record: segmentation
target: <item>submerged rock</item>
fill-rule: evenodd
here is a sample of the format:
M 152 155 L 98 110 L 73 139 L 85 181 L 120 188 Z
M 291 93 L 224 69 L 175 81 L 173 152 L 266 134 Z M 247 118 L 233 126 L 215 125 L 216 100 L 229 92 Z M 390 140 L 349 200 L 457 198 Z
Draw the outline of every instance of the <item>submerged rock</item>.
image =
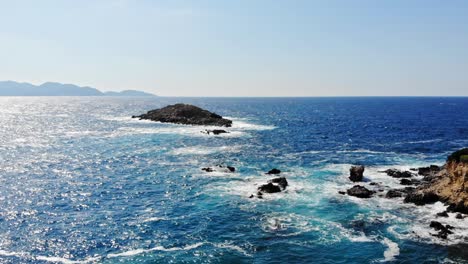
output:
M 274 175 L 282 173 L 281 172 L 281 170 L 275 168 L 273 169 L 272 169 L 265 174 L 273 174 Z
M 160 109 L 152 110 L 144 114 L 137 116 L 131 116 L 134 118 L 138 118 L 148 120 L 171 123 L 191 125 L 201 125 L 216 126 L 229 127 L 232 125 L 232 121 L 224 118 L 221 116 L 203 109 L 196 106 L 191 105 L 187 104 L 176 104 L 174 105 L 170 105 Z
M 369 198 L 376 192 L 367 189 L 367 188 L 364 187 L 359 185 L 355 185 L 350 189 L 347 190 L 347 194 L 351 196 L 354 196 L 360 198 Z
M 438 217 L 449 217 L 448 213 L 446 212 L 448 211 L 442 211 L 444 212 L 440 212 L 436 214 Z
M 210 134 L 217 135 L 227 133 L 231 133 L 225 130 L 217 129 L 213 129 L 215 130 L 210 130 L 200 131 L 203 133 L 210 135 Z
M 393 189 L 388 191 L 385 197 L 388 198 L 394 198 L 403 197 L 404 194 L 405 193 L 400 190 L 397 190 Z
M 204 171 L 207 172 L 214 172 L 214 169 L 210 167 L 207 167 L 200 169 Z
M 361 165 L 357 166 L 352 166 L 350 169 L 350 174 L 349 179 L 354 182 L 358 182 L 362 181 L 363 177 L 363 172 L 364 174 L 365 167 Z

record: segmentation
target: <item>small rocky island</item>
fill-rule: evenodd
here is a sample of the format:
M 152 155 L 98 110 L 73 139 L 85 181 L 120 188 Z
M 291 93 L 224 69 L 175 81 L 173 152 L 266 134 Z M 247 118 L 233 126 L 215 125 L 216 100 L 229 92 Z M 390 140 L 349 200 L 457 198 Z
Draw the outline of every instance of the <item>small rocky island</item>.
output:
M 189 125 L 219 126 L 222 127 L 232 127 L 232 121 L 221 116 L 193 105 L 185 104 L 174 104 L 158 109 L 152 110 L 144 114 L 137 116 L 132 116 L 132 118 L 137 118 L 147 120 L 157 121 L 167 123 L 171 123 Z

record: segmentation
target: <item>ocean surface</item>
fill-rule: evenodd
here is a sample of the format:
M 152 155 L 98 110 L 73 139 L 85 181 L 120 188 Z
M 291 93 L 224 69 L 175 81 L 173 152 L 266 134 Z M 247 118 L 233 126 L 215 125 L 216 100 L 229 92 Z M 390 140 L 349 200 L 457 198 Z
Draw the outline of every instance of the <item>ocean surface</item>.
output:
M 403 203 L 401 198 L 389 199 L 377 196 L 369 199 L 360 199 L 337 193 L 353 186 L 347 178 L 351 164 L 365 164 L 366 187 L 372 180 L 394 188 L 401 187 L 398 181 L 378 171 L 390 168 L 409 168 L 443 163 L 450 152 L 468 146 L 468 98 L 196 98 L 30 97 L 0 97 L 0 263 L 377 263 L 384 262 L 407 263 L 468 263 L 468 218 L 459 221 L 453 214 L 437 221 L 455 226 L 456 233 L 445 240 L 433 237 L 429 224 L 444 207 L 441 203 L 422 207 Z M 176 102 L 191 103 L 234 120 L 229 134 L 214 136 L 201 133 L 206 127 L 187 126 L 135 120 L 129 117 Z M 281 169 L 290 183 L 286 191 L 278 194 L 265 194 L 263 199 L 249 198 L 259 185 L 273 178 L 264 173 L 273 168 Z M 200 169 L 218 164 L 231 165 L 238 170 L 234 173 L 217 172 L 207 173 Z

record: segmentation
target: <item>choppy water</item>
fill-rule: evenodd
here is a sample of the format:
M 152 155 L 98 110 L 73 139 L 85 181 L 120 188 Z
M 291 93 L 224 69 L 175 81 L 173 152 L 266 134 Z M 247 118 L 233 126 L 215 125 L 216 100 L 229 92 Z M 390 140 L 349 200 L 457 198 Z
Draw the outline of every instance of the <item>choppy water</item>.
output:
M 455 225 L 457 231 L 448 242 L 430 236 L 429 222 L 445 207 L 440 203 L 422 208 L 402 203 L 401 199 L 372 198 L 365 200 L 336 194 L 354 185 L 346 178 L 351 164 L 366 164 L 365 178 L 398 187 L 398 181 L 382 174 L 379 170 L 392 167 L 405 168 L 443 162 L 449 152 L 468 145 L 468 98 L 285 98 L 281 99 L 119 98 L 92 98 L 2 97 L 0 104 L 0 263 L 329 263 L 374 263 L 384 261 L 414 263 L 465 262 L 468 248 L 458 245 L 468 241 L 468 219 L 457 221 L 453 215 L 439 221 Z M 199 133 L 204 128 L 132 120 L 129 116 L 176 102 L 192 103 L 233 119 L 234 125 L 230 134 L 216 137 Z M 259 185 L 270 179 L 263 173 L 274 167 L 283 170 L 290 184 L 285 193 L 265 195 L 263 200 L 247 198 Z M 217 164 L 233 165 L 238 169 L 236 173 L 203 173 L 200 168 Z

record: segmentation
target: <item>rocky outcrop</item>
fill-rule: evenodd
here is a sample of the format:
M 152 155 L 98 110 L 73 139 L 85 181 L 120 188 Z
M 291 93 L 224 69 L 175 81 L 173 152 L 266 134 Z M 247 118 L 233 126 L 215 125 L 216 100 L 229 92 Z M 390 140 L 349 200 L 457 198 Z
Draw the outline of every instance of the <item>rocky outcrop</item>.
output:
M 447 210 L 454 212 L 468 213 L 468 161 L 465 163 L 464 156 L 468 155 L 468 148 L 453 152 L 448 158 L 446 163 L 437 173 L 431 177 L 429 181 L 419 187 L 405 198 L 405 202 L 409 202 L 421 205 L 429 203 L 433 203 L 439 201 L 443 202 L 449 206 Z M 432 173 L 438 169 L 434 166 L 431 166 L 430 173 Z M 424 174 L 427 170 L 423 170 Z
M 388 169 L 382 172 L 386 173 L 389 177 L 390 176 L 394 178 L 409 178 L 413 176 L 413 173 L 412 173 L 408 171 L 402 171 L 395 169 Z
M 203 109 L 196 106 L 191 105 L 187 104 L 176 104 L 174 105 L 170 105 L 160 109 L 152 110 L 144 114 L 137 116 L 132 116 L 132 118 L 136 118 L 161 122 L 170 123 L 182 124 L 189 125 L 199 125 L 214 126 L 231 127 L 232 121 L 224 118 L 221 116 Z
M 279 178 L 274 178 L 268 181 L 268 183 L 260 186 L 258 188 L 258 195 L 262 195 L 262 193 L 275 193 L 280 192 L 285 190 L 288 185 L 288 183 L 285 177 L 277 177 Z
M 361 165 L 359 166 L 352 166 L 350 169 L 350 174 L 349 179 L 354 182 L 358 182 L 362 181 L 363 177 L 363 175 L 365 168 L 365 167 Z
M 433 234 L 433 236 L 438 237 L 443 239 L 447 239 L 448 235 L 454 233 L 450 230 L 452 230 L 454 226 L 446 225 L 445 226 L 439 222 L 435 221 L 431 221 L 430 226 L 430 227 L 435 229 L 435 230 L 439 232 L 437 234 Z
M 367 188 L 364 187 L 359 185 L 355 185 L 350 189 L 347 190 L 347 194 L 351 196 L 354 196 L 360 198 L 369 198 L 376 192 L 367 189 Z

